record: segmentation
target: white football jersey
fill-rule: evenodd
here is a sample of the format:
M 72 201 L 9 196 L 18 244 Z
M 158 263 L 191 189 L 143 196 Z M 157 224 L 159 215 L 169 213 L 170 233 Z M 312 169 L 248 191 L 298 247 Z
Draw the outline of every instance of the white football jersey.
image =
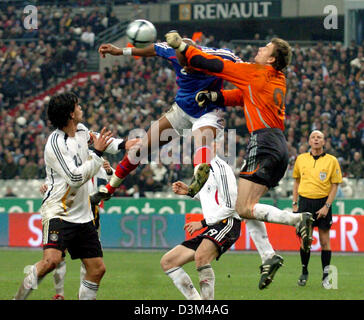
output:
M 233 217 L 241 220 L 239 216 L 235 210 L 235 206 L 237 197 L 237 185 L 234 173 L 231 167 L 223 160 L 216 155 L 211 161 L 210 166 L 210 172 L 209 177 L 205 184 L 198 194 L 194 197 L 200 200 L 203 214 L 205 220 L 208 225 L 213 225 L 229 217 Z
M 112 174 L 109 175 L 103 167 L 102 166 L 98 172 L 97 172 L 95 176 L 91 178 L 90 188 L 89 190 L 89 194 L 91 194 L 98 191 L 98 187 L 101 185 L 105 185 L 108 183 L 112 176 Z M 114 169 L 112 169 L 112 170 L 114 174 Z
M 93 219 L 89 198 L 89 193 L 92 187 L 91 178 L 101 169 L 103 162 L 103 158 L 98 156 L 89 150 L 88 145 L 90 138 L 90 132 L 84 125 L 78 124 L 76 133 L 74 137 L 70 137 L 64 132 L 58 129 L 52 132 L 47 141 L 44 153 L 47 177 L 46 182 L 48 186 L 47 192 L 45 193 L 40 212 L 43 222 L 56 217 L 61 218 L 66 221 L 74 223 L 86 223 Z M 104 152 L 115 153 L 119 152 L 118 146 L 124 139 L 114 139 Z

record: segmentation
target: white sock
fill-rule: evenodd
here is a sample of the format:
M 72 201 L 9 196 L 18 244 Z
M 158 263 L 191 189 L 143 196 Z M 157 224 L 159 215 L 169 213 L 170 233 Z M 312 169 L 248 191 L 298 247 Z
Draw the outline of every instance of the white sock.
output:
M 115 187 L 113 188 L 117 188 L 123 183 L 121 182 L 125 179 L 120 178 L 117 176 L 116 176 L 115 172 L 114 172 L 109 182 L 110 186 Z
M 268 237 L 266 227 L 264 222 L 256 220 L 250 219 L 246 219 L 245 222 L 250 235 L 257 249 L 263 263 L 268 259 L 274 256 L 275 252 L 271 245 L 271 244 Z
M 31 265 L 33 266 L 28 266 L 25 268 L 29 267 L 26 271 L 26 275 L 14 298 L 14 300 L 24 300 L 28 297 L 32 290 L 37 289 L 39 284 L 40 284 L 44 277 L 39 277 L 38 278 L 36 265 Z
M 86 274 L 86 270 L 85 266 L 82 262 L 81 260 L 80 275 L 80 285 L 81 285 L 83 280 L 84 280 Z
M 58 294 L 64 296 L 64 282 L 66 271 L 66 263 L 64 260 L 60 262 L 54 271 L 53 275 L 54 283 L 56 294 Z
M 301 220 L 301 214 L 296 214 L 292 212 L 279 209 L 273 206 L 264 204 L 257 203 L 253 209 L 253 213 L 254 217 L 258 220 L 263 221 L 274 223 L 289 225 L 297 227 Z
M 210 264 L 208 264 L 197 268 L 197 269 L 199 277 L 200 291 L 202 300 L 214 300 L 215 277 L 215 276 L 214 272 Z
M 96 300 L 96 297 L 99 286 L 98 284 L 88 280 L 82 280 L 81 285 L 79 291 L 79 300 Z
M 182 267 L 177 267 L 169 269 L 165 272 L 172 280 L 174 284 L 180 292 L 184 295 L 187 300 L 201 300 L 201 298 L 198 292 L 194 286 L 188 274 L 184 271 Z

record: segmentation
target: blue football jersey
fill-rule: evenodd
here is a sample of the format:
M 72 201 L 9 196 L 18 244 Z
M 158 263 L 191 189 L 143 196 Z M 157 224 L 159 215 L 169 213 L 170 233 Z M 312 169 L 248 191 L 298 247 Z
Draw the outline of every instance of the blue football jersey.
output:
M 222 89 L 223 80 L 217 77 L 198 72 L 199 73 L 187 73 L 179 63 L 174 49 L 169 46 L 166 42 L 153 44 L 157 55 L 171 62 L 176 74 L 176 82 L 179 87 L 174 101 L 189 115 L 195 118 L 199 118 L 204 114 L 211 111 L 216 108 L 222 108 L 215 105 L 211 104 L 204 108 L 199 107 L 195 99 L 197 93 L 202 90 L 207 90 L 216 91 Z M 200 47 L 204 52 L 218 56 L 236 62 L 242 62 L 239 57 L 235 56 L 230 49 L 217 49 L 205 47 Z

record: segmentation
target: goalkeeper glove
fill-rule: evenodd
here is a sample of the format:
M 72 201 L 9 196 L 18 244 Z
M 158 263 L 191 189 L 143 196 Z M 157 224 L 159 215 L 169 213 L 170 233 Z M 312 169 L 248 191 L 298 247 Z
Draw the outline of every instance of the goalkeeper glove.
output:
M 166 40 L 169 46 L 170 46 L 174 49 L 176 49 L 182 52 L 186 49 L 187 45 L 187 44 L 183 42 L 181 37 L 177 31 L 176 30 L 172 30 L 165 34 Z
M 223 105 L 223 96 L 221 92 L 203 90 L 198 92 L 195 97 L 195 100 L 201 108 L 206 106 L 211 103 L 216 104 Z

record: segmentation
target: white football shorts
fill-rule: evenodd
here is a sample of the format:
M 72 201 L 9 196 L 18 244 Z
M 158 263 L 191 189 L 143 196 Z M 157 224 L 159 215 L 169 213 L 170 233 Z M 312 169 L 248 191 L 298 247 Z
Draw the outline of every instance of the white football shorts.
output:
M 185 129 L 191 129 L 192 132 L 202 127 L 209 126 L 214 127 L 221 131 L 224 129 L 224 125 L 223 110 L 219 109 L 214 109 L 213 111 L 206 113 L 199 118 L 195 118 L 189 115 L 180 108 L 177 103 L 173 103 L 172 107 L 169 110 L 165 115 L 168 120 L 171 124 L 174 129 L 180 136 L 184 136 L 188 135 L 189 130 L 182 130 Z

